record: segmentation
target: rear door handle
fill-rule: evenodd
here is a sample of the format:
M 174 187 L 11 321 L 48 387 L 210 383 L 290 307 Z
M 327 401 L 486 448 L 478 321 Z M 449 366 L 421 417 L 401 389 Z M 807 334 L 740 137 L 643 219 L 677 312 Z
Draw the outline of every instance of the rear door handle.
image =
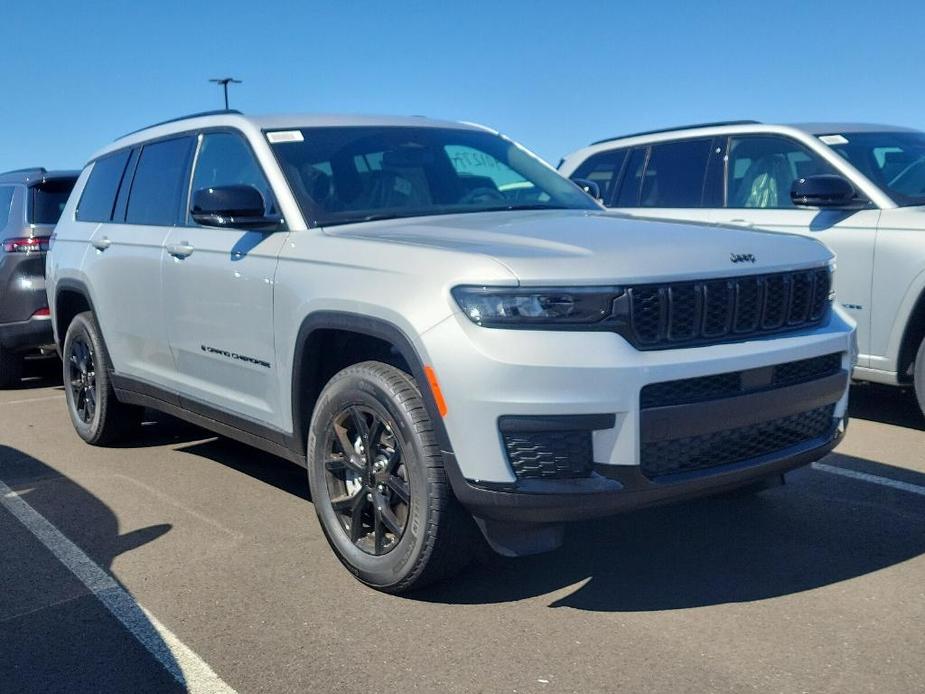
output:
M 178 244 L 171 244 L 167 246 L 167 251 L 169 255 L 179 259 L 185 258 L 191 255 L 194 251 L 194 247 L 185 241 Z
M 99 251 L 104 251 L 110 247 L 112 243 L 110 239 L 104 236 L 100 238 L 91 240 L 91 244 Z

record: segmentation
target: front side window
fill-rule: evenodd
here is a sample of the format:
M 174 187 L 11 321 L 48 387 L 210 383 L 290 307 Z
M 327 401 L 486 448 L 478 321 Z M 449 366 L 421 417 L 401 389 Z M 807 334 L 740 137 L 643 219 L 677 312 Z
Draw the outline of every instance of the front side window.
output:
M 258 189 L 264 197 L 268 215 L 275 213 L 271 188 L 253 152 L 241 135 L 228 132 L 216 132 L 203 135 L 193 174 L 191 188 L 192 193 L 207 188 L 234 185 L 249 185 Z
M 118 190 L 130 155 L 130 150 L 123 150 L 96 160 L 91 171 L 79 201 L 76 216 L 77 221 L 96 222 L 107 222 L 111 220 Z
M 570 177 L 572 179 L 584 179 L 592 181 L 598 185 L 603 200 L 609 202 L 613 193 L 613 190 L 627 155 L 627 149 L 619 149 L 599 153 L 591 156 L 576 169 Z
M 308 218 L 323 226 L 392 218 L 523 209 L 599 209 L 584 193 L 529 152 L 507 139 L 486 131 L 427 127 L 354 126 L 305 128 L 271 144 L 282 169 Z
M 831 166 L 816 154 L 801 144 L 788 138 L 776 136 L 745 136 L 731 138 L 728 149 L 727 174 L 727 208 L 795 209 L 789 192 L 794 181 L 807 176 L 838 173 Z
M 642 183 L 640 207 L 681 208 L 699 208 L 702 204 L 705 176 L 712 143 L 711 139 L 700 139 L 656 144 L 652 146 Z
M 53 225 L 57 223 L 66 204 L 75 183 L 74 178 L 48 181 L 32 188 L 32 202 L 30 223 L 42 225 Z
M 133 179 L 126 212 L 126 222 L 134 224 L 167 226 L 177 224 L 186 173 L 193 137 L 182 137 L 146 144 L 140 154 Z
M 925 133 L 912 131 L 831 134 L 820 136 L 820 140 L 853 165 L 887 193 L 900 206 L 925 205 Z

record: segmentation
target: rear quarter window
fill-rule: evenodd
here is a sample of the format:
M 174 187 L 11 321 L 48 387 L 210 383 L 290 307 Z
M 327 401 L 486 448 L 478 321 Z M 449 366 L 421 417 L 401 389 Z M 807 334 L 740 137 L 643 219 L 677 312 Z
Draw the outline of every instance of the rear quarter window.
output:
M 627 155 L 627 149 L 619 149 L 599 153 L 593 155 L 583 162 L 570 176 L 571 180 L 584 179 L 595 182 L 599 187 L 603 201 L 609 202 L 616 182 L 618 178 Z
M 15 186 L 0 186 L 0 231 L 8 225 L 10 216 L 13 198 L 15 190 Z
M 111 220 L 116 197 L 130 153 L 128 149 L 99 159 L 94 163 L 88 180 L 81 195 L 76 215 L 77 221 L 98 222 L 106 222 Z

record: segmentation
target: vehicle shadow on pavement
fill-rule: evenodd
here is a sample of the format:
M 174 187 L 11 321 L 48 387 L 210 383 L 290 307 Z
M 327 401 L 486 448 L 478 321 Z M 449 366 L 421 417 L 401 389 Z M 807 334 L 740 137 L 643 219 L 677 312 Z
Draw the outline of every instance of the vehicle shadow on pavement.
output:
M 311 500 L 306 470 L 297 464 L 235 441 L 221 437 L 215 437 L 205 441 L 197 442 L 177 447 L 175 450 L 203 457 L 247 475 L 264 483 L 303 499 Z
M 153 541 L 170 531 L 170 524 L 156 524 L 121 534 L 117 517 L 103 501 L 58 471 L 17 449 L 0 444 L 0 480 L 42 518 L 38 518 L 10 495 L 0 510 L 0 549 L 4 558 L 0 565 L 0 683 L 0 689 L 11 692 L 83 691 L 177 692 L 186 690 L 168 671 L 169 667 L 182 678 L 182 670 L 138 603 L 119 590 L 125 590 L 111 572 L 112 561 L 118 556 Z M 54 530 L 44 525 L 42 517 L 114 579 L 116 584 L 103 581 L 103 595 L 119 604 L 120 617 L 132 624 L 135 638 L 86 585 L 87 579 L 101 589 L 99 571 L 73 555 Z M 14 514 L 15 508 L 47 539 L 81 567 L 83 583 Z M 160 663 L 138 639 L 160 655 Z
M 818 588 L 880 570 L 925 553 L 925 497 L 807 468 L 789 474 L 787 485 L 746 498 L 716 498 L 657 508 L 570 526 L 564 547 L 554 553 L 515 560 L 496 558 L 450 582 L 439 584 L 410 596 L 418 600 L 454 604 L 499 603 L 537 597 L 570 588 L 569 594 L 554 599 L 549 606 L 595 611 L 624 612 L 667 610 L 768 599 Z M 825 462 L 925 486 L 925 475 L 865 460 L 832 455 Z
M 915 395 L 911 389 L 873 384 L 852 385 L 849 402 L 849 415 L 853 418 L 873 421 L 897 426 L 925 431 L 925 417 L 919 408 Z
M 43 358 L 27 359 L 24 364 L 22 378 L 18 384 L 5 390 L 24 391 L 42 388 L 57 387 L 62 388 L 62 365 L 57 356 Z

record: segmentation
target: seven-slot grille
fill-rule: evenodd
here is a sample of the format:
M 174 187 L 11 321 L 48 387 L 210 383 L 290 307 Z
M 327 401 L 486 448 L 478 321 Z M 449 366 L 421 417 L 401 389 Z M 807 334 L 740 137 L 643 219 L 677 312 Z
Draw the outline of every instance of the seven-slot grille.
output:
M 818 268 L 813 270 L 659 285 L 639 285 L 628 289 L 630 319 L 628 339 L 639 349 L 659 349 L 736 340 L 764 334 L 808 327 L 820 323 L 826 315 L 830 300 L 831 279 L 828 268 Z

